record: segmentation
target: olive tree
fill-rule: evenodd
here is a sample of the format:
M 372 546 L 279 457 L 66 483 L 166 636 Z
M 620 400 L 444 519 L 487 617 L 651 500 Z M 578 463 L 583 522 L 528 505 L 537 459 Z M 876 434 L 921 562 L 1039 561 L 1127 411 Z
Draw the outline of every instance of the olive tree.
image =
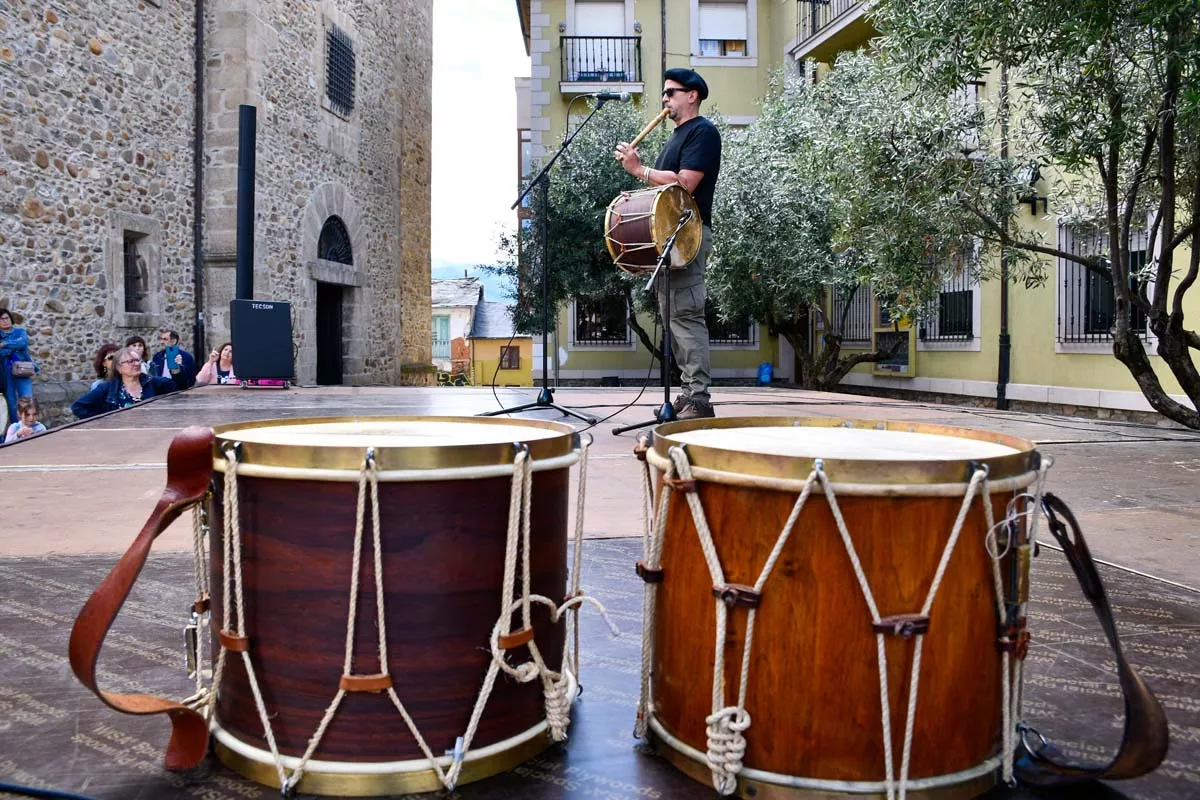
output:
M 480 267 L 512 278 L 516 286 L 515 323 L 520 330 L 542 332 L 542 250 L 539 224 L 546 221 L 548 290 L 551 325 L 561 304 L 576 298 L 624 296 L 632 330 L 646 348 L 658 355 L 658 344 L 640 322 L 635 310 L 650 308 L 639 295 L 644 280 L 637 280 L 615 267 L 605 244 L 604 220 L 608 204 L 622 192 L 646 188 L 615 161 L 612 154 L 618 141 L 630 141 L 646 122 L 647 113 L 630 104 L 608 103 L 582 128 L 551 170 L 548 208 L 543 209 L 540 188 L 531 193 L 533 224 L 521 231 L 502 234 L 498 245 L 503 258 L 500 265 Z M 665 132 L 660 126 L 638 146 L 644 161 L 650 164 L 665 139 Z M 581 118 L 573 116 L 570 127 L 573 132 L 581 122 Z
M 1055 207 L 1070 225 L 1094 225 L 1104 236 L 1094 252 L 1070 252 L 1014 229 L 1003 208 L 990 208 L 959 198 L 990 242 L 1006 241 L 1017 251 L 1073 261 L 1111 285 L 1116 306 L 1111 329 L 1114 355 L 1129 371 L 1154 409 L 1191 428 L 1200 428 L 1200 376 L 1194 359 L 1200 336 L 1185 316 L 1185 299 L 1200 274 L 1200 43 L 1200 20 L 1194 0 L 1093 0 L 1087 3 L 1032 0 L 884 0 L 874 7 L 875 24 L 885 33 L 881 47 L 900 72 L 918 77 L 925 86 L 948 92 L 999 67 L 1013 87 L 1011 105 L 1015 116 L 1008 160 L 1037 163 L 1060 172 L 1049 192 Z M 1157 341 L 1156 351 L 1191 402 L 1192 408 L 1169 397 L 1155 371 L 1144 332 L 1134 321 L 1144 318 Z M 1139 230 L 1148 232 L 1145 266 L 1130 258 L 1130 235 Z
M 771 325 L 792 344 L 798 355 L 800 384 L 808 388 L 832 390 L 854 365 L 888 356 L 875 350 L 847 355 L 841 350 L 849 301 L 830 319 L 824 319 L 827 290 L 837 286 L 843 295 L 870 290 L 885 303 L 894 319 L 916 315 L 955 270 L 981 274 L 988 264 L 988 248 L 973 237 L 978 222 L 960 199 L 1003 215 L 1016 201 L 1009 189 L 1010 178 L 1000 164 L 966 145 L 979 138 L 980 111 L 944 92 L 901 79 L 885 60 L 855 52 L 840 57 L 833 72 L 813 87 L 793 77 L 777 76 L 755 123 L 742 133 L 728 136 L 714 214 L 714 256 L 709 275 L 710 294 L 723 315 L 755 317 Z M 812 317 L 820 317 L 823 333 L 816 349 L 808 346 Z M 1027 280 L 1040 280 L 1036 260 L 1024 261 Z

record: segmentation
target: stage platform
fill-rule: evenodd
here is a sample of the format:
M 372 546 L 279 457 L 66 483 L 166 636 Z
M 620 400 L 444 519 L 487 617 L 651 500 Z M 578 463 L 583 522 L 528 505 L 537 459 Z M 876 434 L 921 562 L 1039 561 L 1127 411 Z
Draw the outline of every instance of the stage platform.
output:
M 100 798 L 270 798 L 278 792 L 243 780 L 210 758 L 196 771 L 178 775 L 161 770 L 168 725 L 164 719 L 129 717 L 110 711 L 74 680 L 66 658 L 66 640 L 78 609 L 133 538 L 162 490 L 166 449 L 174 433 L 186 425 L 307 416 L 468 415 L 532 400 L 534 390 L 463 388 L 322 388 L 269 391 L 206 386 L 0 449 L 0 782 L 44 786 Z M 1097 557 L 1113 563 L 1102 568 L 1128 657 L 1156 692 L 1171 722 L 1171 750 L 1158 772 L 1138 780 L 1036 794 L 999 787 L 987 797 L 1134 798 L 1181 800 L 1200 796 L 1200 595 L 1192 588 L 1200 582 L 1200 436 L 1177 429 L 919 404 L 773 388 L 722 389 L 713 395 L 719 416 L 806 416 L 917 421 L 993 430 L 1031 439 L 1056 460 L 1048 486 L 1074 507 Z M 704 798 L 717 794 L 681 774 L 631 737 L 638 689 L 642 584 L 632 571 L 641 554 L 640 477 L 632 449 L 635 433 L 612 436 L 611 427 L 651 418 L 662 390 L 598 389 L 559 389 L 556 402 L 609 420 L 593 428 L 585 519 L 583 586 L 606 605 L 623 634 L 614 640 L 595 614 L 584 614 L 581 674 L 584 693 L 573 707 L 569 740 L 507 774 L 458 788 L 452 796 L 463 798 Z M 1033 642 L 1027 664 L 1025 711 L 1028 721 L 1073 755 L 1102 761 L 1120 738 L 1121 704 L 1110 653 L 1062 555 L 1045 547 L 1034 563 Z M 111 689 L 185 696 L 191 688 L 181 669 L 180 627 L 191 600 L 190 520 L 184 519 L 162 536 L 102 655 L 103 681 Z M 553 410 L 540 410 L 517 418 L 560 419 Z

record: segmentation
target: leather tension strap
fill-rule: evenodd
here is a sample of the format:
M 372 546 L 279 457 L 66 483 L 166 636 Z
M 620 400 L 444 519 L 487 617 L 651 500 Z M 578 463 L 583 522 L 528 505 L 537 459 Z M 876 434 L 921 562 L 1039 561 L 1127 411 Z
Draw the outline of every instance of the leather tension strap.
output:
M 1047 493 L 1043 497 L 1043 505 L 1051 531 L 1061 547 L 1077 578 L 1084 595 L 1091 603 L 1114 654 L 1125 708 L 1125 718 L 1122 739 L 1115 757 L 1106 766 L 1074 764 L 1060 758 L 1063 754 L 1038 735 L 1033 736 L 1038 742 L 1031 744 L 1029 734 L 1023 735 L 1014 767 L 1017 778 L 1028 784 L 1046 786 L 1099 779 L 1125 779 L 1141 776 L 1154 770 L 1164 760 L 1169 744 L 1168 723 L 1161 705 L 1124 656 L 1106 592 L 1077 521 L 1065 503 L 1055 495 Z
M 200 713 L 169 699 L 152 695 L 107 692 L 98 688 L 96 678 L 98 656 L 105 637 L 142 569 L 154 541 L 184 510 L 203 499 L 207 491 L 212 471 L 213 430 L 193 425 L 176 435 L 169 448 L 167 462 L 167 481 L 163 493 L 146 523 L 126 552 L 88 599 L 74 623 L 69 642 L 69 659 L 77 679 L 110 707 L 123 713 L 142 715 L 166 713 L 172 722 L 172 732 L 165 756 L 165 767 L 175 770 L 193 768 L 205 757 L 208 741 L 208 723 Z

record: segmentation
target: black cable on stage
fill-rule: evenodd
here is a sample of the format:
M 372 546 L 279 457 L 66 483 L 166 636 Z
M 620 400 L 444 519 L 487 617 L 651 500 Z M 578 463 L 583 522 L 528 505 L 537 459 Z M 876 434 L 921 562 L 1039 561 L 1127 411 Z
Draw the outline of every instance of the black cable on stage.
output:
M 52 798 L 64 800 L 96 800 L 92 797 L 60 790 L 16 784 L 4 782 L 0 782 L 0 793 L 7 793 L 39 798 Z

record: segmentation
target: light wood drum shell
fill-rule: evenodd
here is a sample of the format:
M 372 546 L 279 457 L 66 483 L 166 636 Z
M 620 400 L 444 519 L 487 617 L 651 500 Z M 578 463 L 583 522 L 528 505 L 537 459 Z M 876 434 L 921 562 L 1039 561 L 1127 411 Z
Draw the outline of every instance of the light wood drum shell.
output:
M 1031 443 L 1011 437 L 940 426 L 798 418 L 728 418 L 671 423 L 655 429 L 650 462 L 662 471 L 671 446 L 683 444 L 698 477 L 697 489 L 727 582 L 754 585 L 798 497 L 799 489 L 755 488 L 751 482 L 804 482 L 820 457 L 882 616 L 920 612 L 963 499 L 974 463 L 988 464 L 994 519 L 1001 520 L 1017 486 L 1030 484 L 1038 457 Z M 870 613 L 825 495 L 812 493 L 762 593 L 755 626 L 746 708 L 751 718 L 739 792 L 744 798 L 872 796 L 885 779 L 877 646 Z M 998 621 L 981 501 L 974 501 L 933 606 L 925 640 L 912 748 L 910 796 L 971 797 L 992 786 L 1001 742 L 1001 657 L 997 649 Z M 707 715 L 711 713 L 715 618 L 713 585 L 683 491 L 671 493 L 662 552 L 663 581 L 657 585 L 652 670 L 650 731 L 655 744 L 671 761 L 700 781 L 712 781 L 704 759 Z M 897 766 L 902 752 L 914 640 L 889 635 L 886 640 L 893 747 Z M 724 656 L 727 703 L 736 703 L 747 618 L 745 607 L 730 610 Z M 951 443 L 961 456 L 903 458 L 904 440 L 889 454 L 876 451 L 879 441 L 915 436 Z M 844 446 L 822 454 L 823 445 L 808 440 L 836 439 L 840 433 L 864 439 L 865 452 L 848 455 Z M 939 497 L 930 487 L 959 483 L 958 493 Z
M 396 692 L 437 757 L 448 751 L 465 731 L 490 660 L 488 641 L 500 611 L 514 443 L 527 445 L 535 465 L 531 522 L 531 591 L 558 600 L 565 596 L 569 467 L 577 457 L 578 438 L 571 427 L 553 422 L 408 417 L 344 420 L 308 419 L 227 425 L 215 430 L 211 570 L 214 658 L 223 609 L 223 520 L 225 448 L 239 442 L 237 469 L 247 633 L 256 672 L 281 754 L 293 760 L 301 756 L 338 689 L 343 670 L 359 476 L 366 448 L 372 446 L 378 467 L 388 661 Z M 440 788 L 433 770 L 418 768 L 425 758 L 387 694 L 348 693 L 327 730 L 299 789 L 305 792 L 346 795 L 403 794 Z M 540 681 L 520 684 L 500 674 L 470 749 L 488 756 L 465 767 L 460 784 L 508 769 L 547 747 Z M 279 785 L 242 658 L 230 652 L 220 684 L 214 729 L 218 756 L 236 770 L 263 783 Z M 369 498 L 365 520 L 354 643 L 354 674 L 380 672 Z M 550 624 L 546 607 L 533 605 L 535 640 L 550 669 L 559 670 L 564 639 L 563 626 Z M 523 646 L 511 654 L 515 663 L 529 659 Z M 453 471 L 489 473 L 483 477 L 453 477 Z

